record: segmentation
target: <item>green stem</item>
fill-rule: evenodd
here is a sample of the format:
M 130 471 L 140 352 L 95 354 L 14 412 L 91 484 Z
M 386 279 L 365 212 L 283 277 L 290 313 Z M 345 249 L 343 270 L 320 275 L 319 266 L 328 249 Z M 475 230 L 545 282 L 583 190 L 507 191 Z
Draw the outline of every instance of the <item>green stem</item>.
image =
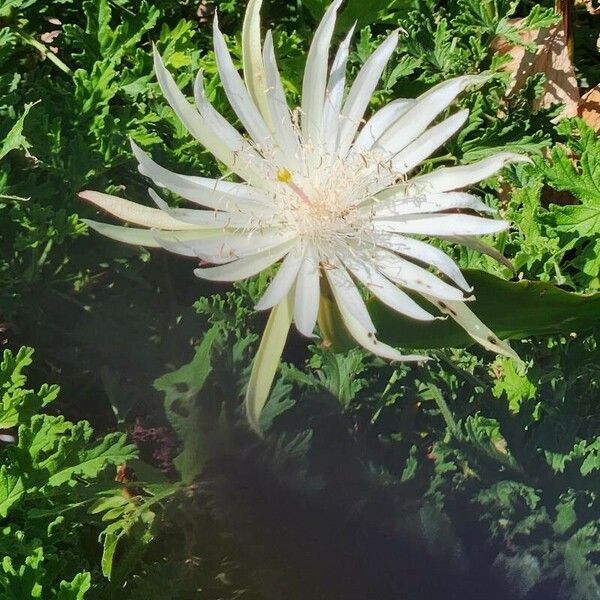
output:
M 458 440 L 462 439 L 462 435 L 460 429 L 453 416 L 440 390 L 435 386 L 430 386 L 430 390 L 433 398 L 439 410 L 447 425 L 449 432 L 454 438 Z
M 62 71 L 71 77 L 73 75 L 73 71 L 43 44 L 28 34 L 16 31 L 16 34 L 20 37 L 22 41 L 38 50 L 42 55 L 50 61 Z

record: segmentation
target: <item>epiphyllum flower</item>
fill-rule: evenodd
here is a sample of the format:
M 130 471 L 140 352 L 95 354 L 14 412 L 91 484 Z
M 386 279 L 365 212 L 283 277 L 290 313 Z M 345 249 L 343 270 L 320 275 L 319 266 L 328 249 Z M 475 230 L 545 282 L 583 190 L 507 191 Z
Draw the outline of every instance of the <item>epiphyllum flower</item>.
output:
M 242 38 L 244 79 L 237 72 L 215 18 L 214 50 L 225 93 L 249 137 L 244 137 L 211 106 L 205 96 L 201 72 L 195 81 L 195 108 L 187 101 L 155 51 L 155 70 L 164 95 L 189 132 L 244 183 L 185 176 L 165 170 L 133 143 L 140 171 L 156 184 L 203 208 L 171 208 L 151 189 L 150 195 L 159 208 L 149 208 L 97 192 L 83 192 L 81 196 L 122 219 L 144 228 L 123 227 L 89 222 L 100 233 L 123 242 L 165 249 L 199 259 L 198 277 L 215 281 L 234 281 L 247 278 L 280 263 L 256 309 L 272 309 L 256 359 L 246 398 L 249 421 L 258 428 L 258 417 L 268 395 L 292 319 L 300 333 L 311 337 L 315 328 L 323 285 L 329 287 L 347 330 L 359 345 L 382 357 L 397 361 L 424 359 L 418 356 L 406 356 L 376 339 L 376 331 L 359 289 L 365 289 L 395 311 L 421 321 L 435 318 L 401 289 L 417 292 L 455 320 L 479 343 L 491 350 L 514 357 L 511 347 L 500 341 L 464 304 L 471 289 L 457 266 L 446 254 L 414 236 L 434 236 L 474 245 L 472 236 L 495 233 L 507 228 L 507 222 L 470 214 L 494 212 L 476 196 L 458 190 L 495 174 L 506 162 L 524 160 L 518 155 L 502 153 L 467 166 L 445 168 L 411 179 L 408 174 L 459 130 L 469 115 L 464 109 L 432 126 L 436 119 L 467 86 L 482 81 L 480 76 L 462 76 L 437 85 L 416 99 L 397 99 L 362 121 L 382 73 L 397 44 L 398 32 L 392 33 L 367 60 L 347 90 L 345 74 L 352 32 L 343 40 L 329 69 L 329 50 L 340 0 L 331 4 L 318 27 L 307 57 L 301 109 L 290 114 L 276 63 L 271 32 L 261 44 L 259 16 L 261 0 L 249 0 Z M 443 279 L 426 268 L 431 266 Z

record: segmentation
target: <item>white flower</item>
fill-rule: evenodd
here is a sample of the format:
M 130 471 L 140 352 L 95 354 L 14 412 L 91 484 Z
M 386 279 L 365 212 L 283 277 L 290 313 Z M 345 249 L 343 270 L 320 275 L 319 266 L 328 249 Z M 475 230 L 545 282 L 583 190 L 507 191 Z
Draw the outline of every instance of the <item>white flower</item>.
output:
M 195 108 L 185 98 L 155 51 L 155 70 L 164 95 L 188 131 L 244 183 L 180 175 L 162 168 L 133 143 L 141 174 L 203 209 L 171 208 L 151 189 L 150 195 L 159 208 L 149 208 L 97 192 L 84 192 L 80 195 L 122 219 L 144 228 L 121 227 L 89 222 L 98 231 L 119 241 L 161 248 L 199 259 L 202 265 L 193 272 L 199 277 L 215 281 L 244 280 L 280 262 L 280 266 L 256 309 L 274 309 L 255 363 L 263 365 L 250 382 L 251 411 L 255 422 L 269 390 L 291 320 L 302 334 L 312 336 L 317 319 L 322 288 L 326 280 L 350 335 L 369 351 L 391 360 L 416 360 L 424 357 L 406 356 L 375 338 L 375 328 L 358 287 L 363 288 L 396 311 L 418 320 L 435 319 L 401 289 L 417 292 L 454 319 L 478 342 L 493 351 L 515 356 L 508 345 L 500 341 L 464 304 L 471 289 L 457 265 L 443 252 L 418 238 L 429 235 L 472 245 L 471 236 L 497 233 L 509 225 L 504 221 L 470 214 L 494 212 L 477 197 L 460 190 L 492 175 L 509 161 L 527 160 L 517 154 L 501 153 L 468 166 L 443 168 L 411 179 L 410 173 L 458 131 L 467 119 L 468 111 L 462 110 L 436 124 L 432 124 L 467 86 L 482 81 L 482 76 L 463 76 L 441 83 L 416 99 L 397 99 L 376 112 L 365 123 L 364 116 L 382 73 L 398 42 L 398 32 L 393 32 L 366 61 L 349 87 L 345 76 L 352 31 L 341 43 L 329 69 L 329 52 L 339 0 L 327 9 L 309 50 L 304 77 L 301 108 L 290 113 L 277 66 L 270 31 L 261 44 L 259 16 L 261 0 L 250 0 L 243 29 L 244 80 L 235 68 L 215 18 L 213 47 L 225 93 L 249 137 L 244 137 L 211 106 L 205 97 L 201 72 L 195 81 Z

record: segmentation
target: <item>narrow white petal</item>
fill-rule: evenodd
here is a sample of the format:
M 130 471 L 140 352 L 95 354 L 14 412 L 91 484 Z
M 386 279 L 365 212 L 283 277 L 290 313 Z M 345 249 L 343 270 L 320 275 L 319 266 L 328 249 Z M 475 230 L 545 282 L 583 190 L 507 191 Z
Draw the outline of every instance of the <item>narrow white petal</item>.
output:
M 501 340 L 462 302 L 441 301 L 432 297 L 428 297 L 428 300 L 436 306 L 444 313 L 448 315 L 458 323 L 471 337 L 488 350 L 507 356 L 521 362 L 520 358 L 507 342 Z
M 407 215 L 433 213 L 453 209 L 469 209 L 487 213 L 495 213 L 496 210 L 487 205 L 478 196 L 462 192 L 423 193 L 416 196 L 401 196 L 406 190 L 399 188 L 397 192 L 393 188 L 389 188 L 376 196 L 375 200 L 381 200 L 370 206 L 365 206 L 362 212 L 371 212 L 374 218 L 383 219 L 391 219 L 395 217 Z
M 302 264 L 299 271 L 295 289 L 294 320 L 296 327 L 300 333 L 308 337 L 312 337 L 317 320 L 320 300 L 320 267 L 318 259 L 310 245 L 306 250 Z
M 204 261 L 216 264 L 223 264 L 262 252 L 267 253 L 278 248 L 284 244 L 288 244 L 293 238 L 293 234 L 284 234 L 278 231 L 266 231 L 262 233 L 238 233 L 219 231 L 221 235 L 211 236 L 202 235 L 202 229 L 199 236 L 184 236 L 170 231 L 168 236 L 163 232 L 155 232 L 156 239 L 164 248 L 172 252 L 192 257 L 196 257 Z
M 428 294 L 442 299 L 451 300 L 464 300 L 464 295 L 462 291 L 446 283 L 425 269 L 402 258 L 396 254 L 383 250 L 378 250 L 374 252 L 374 261 L 377 265 L 378 269 L 389 279 L 404 287 L 418 292 L 422 294 Z
M 346 155 L 360 125 L 382 73 L 398 43 L 398 31 L 394 31 L 373 53 L 362 66 L 350 90 L 341 114 L 341 122 L 338 140 L 338 150 L 341 157 Z
M 328 257 L 330 263 L 324 269 L 326 275 L 330 285 L 337 304 L 339 305 L 343 304 L 346 308 L 361 324 L 365 329 L 372 333 L 376 331 L 375 327 L 372 321 L 365 304 L 357 287 L 345 268 L 339 260 Z
M 421 307 L 409 296 L 381 274 L 368 260 L 361 260 L 355 257 L 344 257 L 344 263 L 356 278 L 375 296 L 382 302 L 396 311 L 412 318 L 420 320 L 433 320 L 434 316 L 429 313 Z
M 164 214 L 171 217 L 181 224 L 188 224 L 187 229 L 195 229 L 200 227 L 217 228 L 215 227 L 228 228 L 242 228 L 250 226 L 254 220 L 250 217 L 239 213 L 234 213 L 212 210 L 204 210 L 181 208 L 171 208 L 151 187 L 148 191 L 150 196 Z M 176 228 L 162 227 L 155 226 L 158 228 L 165 229 L 174 229 Z M 183 229 L 183 227 L 178 227 L 178 229 Z
M 148 247 L 161 248 L 160 244 L 156 241 L 152 230 L 134 228 L 119 226 L 98 222 L 87 219 L 81 219 L 85 224 L 99 233 L 111 239 L 133 245 Z
M 267 125 L 271 126 L 271 114 L 266 99 L 267 86 L 262 56 L 260 26 L 260 12 L 263 0 L 249 0 L 244 17 L 242 32 L 242 52 L 244 79 L 247 87 L 255 103 L 258 107 Z
M 196 228 L 192 225 L 180 221 L 159 209 L 152 208 L 111 195 L 93 191 L 87 190 L 77 194 L 82 198 L 92 203 L 120 219 L 134 224 L 152 228 L 171 230 L 187 230 Z
M 292 317 L 293 305 L 293 298 L 291 293 L 271 311 L 255 358 L 246 393 L 245 402 L 246 413 L 249 424 L 254 431 L 261 435 L 260 424 L 260 416 L 264 406 L 267 402 L 273 381 L 277 372 L 288 335 Z
M 322 124 L 327 78 L 329 50 L 334 29 L 337 11 L 342 0 L 335 0 L 326 11 L 316 31 L 308 53 L 303 80 L 302 97 L 302 130 L 305 143 L 320 147 L 322 136 Z
M 347 64 L 351 40 L 356 26 L 353 26 L 339 47 L 332 65 L 326 91 L 322 125 L 324 150 L 326 155 L 330 155 L 334 152 L 337 142 L 338 133 L 340 124 L 340 117 L 344 96 L 346 77 Z
M 382 358 L 393 361 L 406 362 L 423 362 L 429 360 L 427 356 L 411 355 L 403 355 L 394 348 L 379 341 L 372 332 L 365 328 L 358 319 L 355 318 L 345 305 L 338 303 L 338 308 L 343 321 L 351 336 L 357 343 L 368 351 Z
M 198 277 L 212 281 L 229 282 L 245 279 L 255 275 L 274 264 L 287 254 L 295 242 L 290 241 L 279 246 L 265 250 L 220 266 L 195 269 L 194 274 Z
M 375 220 L 373 224 L 376 230 L 399 233 L 406 233 L 435 236 L 461 236 L 493 234 L 507 229 L 511 224 L 506 221 L 461 214 L 439 214 L 414 215 L 395 220 Z
M 445 237 L 441 236 L 440 239 L 445 239 L 455 244 L 460 244 L 472 249 L 482 254 L 489 256 L 506 267 L 511 271 L 516 274 L 515 268 L 511 261 L 502 255 L 497 249 L 475 237 L 465 236 L 461 236 Z
M 267 83 L 266 97 L 272 118 L 272 127 L 277 144 L 281 149 L 288 165 L 294 170 L 300 170 L 301 151 L 298 137 L 294 128 L 277 64 L 274 51 L 272 35 L 270 31 L 266 35 L 263 53 L 264 57 L 265 74 Z
M 243 80 L 234 65 L 224 39 L 218 27 L 218 20 L 215 15 L 213 28 L 214 50 L 221 81 L 229 102 L 246 130 L 261 149 L 266 150 L 272 148 L 272 138 L 269 130 L 259 110 L 250 95 Z
M 404 175 L 418 165 L 432 154 L 453 136 L 462 128 L 468 118 L 469 110 L 463 110 L 456 113 L 447 119 L 429 129 L 393 158 L 392 163 L 392 168 L 397 174 Z
M 274 181 L 274 177 L 265 177 L 268 165 L 239 134 L 235 145 L 228 143 L 231 131 L 222 132 L 221 121 L 207 119 L 206 115 L 201 116 L 187 100 L 177 86 L 171 75 L 165 67 L 157 50 L 154 47 L 154 69 L 163 94 L 187 130 L 219 160 L 244 179 L 261 187 L 265 187 L 270 181 Z
M 380 236 L 377 240 L 378 246 L 388 249 L 435 268 L 455 282 L 459 287 L 466 291 L 472 290 L 456 263 L 446 254 L 437 248 L 425 242 L 404 236 L 390 234 Z
M 396 154 L 423 133 L 436 117 L 445 110 L 464 89 L 470 85 L 487 80 L 485 76 L 462 76 L 437 85 L 419 97 L 414 105 L 383 134 L 374 146 L 392 154 Z
M 380 136 L 398 119 L 410 108 L 415 104 L 416 100 L 408 99 L 399 99 L 389 103 L 374 114 L 366 123 L 361 130 L 354 144 L 354 148 L 362 150 L 370 150 Z
M 156 185 L 166 188 L 185 199 L 200 205 L 217 210 L 237 211 L 243 214 L 256 215 L 270 214 L 270 209 L 268 208 L 269 196 L 263 192 L 247 185 L 220 180 L 191 176 L 187 176 L 172 172 L 157 164 L 131 140 L 133 151 L 139 163 L 139 172 L 150 178 Z
M 296 280 L 300 268 L 304 258 L 304 251 L 300 244 L 292 249 L 282 262 L 277 272 L 271 281 L 267 289 L 258 302 L 255 307 L 256 310 L 262 310 L 270 308 L 282 301 L 290 292 Z
M 494 175 L 508 163 L 531 162 L 529 158 L 515 153 L 502 152 L 469 165 L 440 168 L 430 173 L 414 178 L 410 183 L 417 187 L 437 192 L 443 192 L 463 188 L 480 182 Z

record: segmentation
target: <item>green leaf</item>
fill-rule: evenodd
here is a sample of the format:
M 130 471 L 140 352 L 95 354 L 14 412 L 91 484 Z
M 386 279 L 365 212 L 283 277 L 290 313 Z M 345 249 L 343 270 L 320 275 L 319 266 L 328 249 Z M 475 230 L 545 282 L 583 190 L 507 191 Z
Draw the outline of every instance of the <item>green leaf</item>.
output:
M 184 481 L 191 482 L 201 471 L 206 461 L 212 455 L 215 430 L 209 426 L 202 426 L 203 421 L 202 416 L 211 407 L 205 407 L 198 396 L 212 370 L 211 362 L 214 347 L 220 340 L 220 327 L 214 326 L 206 333 L 191 362 L 174 371 L 157 379 L 154 384 L 155 388 L 165 393 L 165 411 L 168 419 L 183 445 L 183 449 L 173 462 Z M 209 398 L 215 408 L 217 399 Z
M 498 357 L 494 364 L 494 369 L 498 374 L 493 390 L 494 395 L 499 398 L 505 395 L 507 401 L 511 412 L 517 413 L 522 403 L 535 397 L 537 390 L 536 385 L 529 380 L 526 374 L 522 372 L 523 369 L 513 361 L 505 357 Z
M 91 575 L 87 572 L 77 574 L 71 582 L 61 581 L 59 592 L 57 596 L 57 600 L 84 600 L 86 593 L 91 587 Z
M 25 105 L 23 113 L 12 127 L 0 145 L 0 161 L 11 151 L 17 149 L 21 149 L 26 150 L 31 146 L 23 134 L 24 121 L 30 110 L 37 103 L 29 103 Z
M 590 600 L 600 598 L 600 568 L 595 557 L 600 550 L 600 533 L 597 523 L 589 523 L 574 534 L 567 542 L 564 549 L 564 568 L 568 579 L 561 588 L 560 597 L 567 598 L 571 600 Z
M 544 170 L 552 185 L 557 190 L 570 192 L 579 200 L 581 204 L 563 206 L 551 205 L 550 209 L 554 218 L 554 224 L 558 231 L 576 234 L 580 236 L 595 236 L 600 229 L 600 140 L 593 129 L 580 120 L 576 119 L 562 127 L 570 127 L 568 133 L 574 136 L 578 135 L 580 139 L 571 138 L 569 146 L 570 151 L 563 147 L 557 146 L 552 150 L 552 163 L 546 166 Z
M 369 0 L 369 3 L 362 0 L 349 0 L 340 15 L 337 27 L 340 31 L 344 31 L 348 29 L 356 22 L 358 27 L 361 28 L 372 23 L 384 21 L 389 18 L 395 11 L 408 10 L 412 5 L 411 0 Z
M 10 473 L 6 465 L 2 465 L 0 468 L 0 517 L 5 518 L 12 506 L 19 502 L 25 494 L 25 487 L 22 478 L 16 474 Z
M 56 487 L 74 481 L 74 478 L 95 479 L 107 466 L 125 463 L 138 455 L 136 447 L 127 443 L 125 434 L 119 433 L 108 434 L 95 445 L 92 440 L 93 431 L 90 425 L 85 421 L 75 424 L 65 421 L 63 416 L 57 417 L 46 415 L 37 415 L 32 418 L 30 427 L 20 426 L 18 447 L 13 449 L 20 469 L 28 471 L 29 478 L 40 487 Z
M 476 300 L 468 305 L 478 317 L 502 339 L 522 339 L 526 337 L 585 331 L 600 324 L 600 294 L 583 295 L 567 292 L 549 283 L 530 281 L 509 282 L 482 271 L 467 270 L 464 277 L 473 285 Z M 371 299 L 369 308 L 381 340 L 392 345 L 416 349 L 448 347 L 468 347 L 474 342 L 463 330 L 450 319 L 427 322 L 414 321 L 399 314 Z
M 322 364 L 317 371 L 317 375 L 321 386 L 334 396 L 340 403 L 344 407 L 348 407 L 357 394 L 366 384 L 365 380 L 360 378 L 361 373 L 366 369 L 363 352 L 357 349 L 350 350 L 350 352 L 343 354 L 332 352 L 324 352 L 322 355 Z

